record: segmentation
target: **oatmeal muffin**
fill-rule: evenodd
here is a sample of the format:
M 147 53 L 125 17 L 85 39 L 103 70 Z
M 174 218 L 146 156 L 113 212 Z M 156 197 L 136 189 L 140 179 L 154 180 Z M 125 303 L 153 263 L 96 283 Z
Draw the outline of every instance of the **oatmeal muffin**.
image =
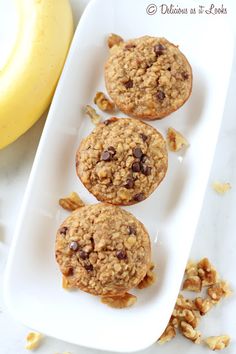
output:
M 57 232 L 56 241 L 56 259 L 62 273 L 66 279 L 68 288 L 78 288 L 89 293 L 96 295 L 119 295 L 123 294 L 140 283 L 145 276 L 150 266 L 150 256 L 151 252 L 149 236 L 142 223 L 135 218 L 132 214 L 116 206 L 112 206 L 104 204 L 96 204 L 82 207 L 73 212 L 62 224 Z
M 160 133 L 153 127 L 140 121 L 130 118 L 122 118 L 120 119 L 113 117 L 98 125 L 91 134 L 82 141 L 77 152 L 76 159 L 76 164 L 77 174 L 86 188 L 100 201 L 116 205 L 130 205 L 141 201 L 145 199 L 153 192 L 163 179 L 167 171 L 168 159 L 165 141 Z
M 105 66 L 105 79 L 107 90 L 117 107 L 123 112 L 134 117 L 144 119 L 159 119 L 164 117 L 175 111 L 183 105 L 190 96 L 192 88 L 192 72 L 191 67 L 185 56 L 181 52 L 176 45 L 163 38 L 145 36 L 140 38 L 129 40 L 125 42 L 120 42 L 110 49 L 110 55 Z

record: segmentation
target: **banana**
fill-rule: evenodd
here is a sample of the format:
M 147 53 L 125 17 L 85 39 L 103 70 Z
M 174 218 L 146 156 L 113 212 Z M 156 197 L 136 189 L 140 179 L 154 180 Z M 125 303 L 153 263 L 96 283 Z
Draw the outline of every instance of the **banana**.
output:
M 30 128 L 41 116 L 50 104 L 55 89 L 64 64 L 73 34 L 73 24 L 72 13 L 69 0 L 16 0 L 16 4 L 19 18 L 18 29 L 18 33 L 15 46 L 8 60 L 2 70 L 0 70 L 0 149 L 14 141 Z

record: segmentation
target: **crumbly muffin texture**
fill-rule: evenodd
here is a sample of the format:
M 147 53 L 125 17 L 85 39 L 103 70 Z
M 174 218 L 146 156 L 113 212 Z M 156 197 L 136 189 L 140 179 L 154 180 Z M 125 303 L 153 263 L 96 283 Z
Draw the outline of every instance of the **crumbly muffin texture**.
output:
M 112 118 L 100 124 L 88 137 L 86 137 L 82 142 L 77 152 L 76 161 L 76 167 L 78 175 L 85 186 L 98 200 L 117 205 L 130 205 L 141 201 L 148 197 L 156 188 L 165 176 L 167 168 L 168 160 L 165 141 L 160 133 L 155 128 L 140 121 L 130 118 Z
M 145 36 L 140 38 L 129 40 L 125 42 L 121 42 L 110 49 L 110 55 L 105 66 L 105 80 L 107 89 L 109 94 L 119 109 L 123 112 L 136 118 L 149 119 L 159 119 L 168 115 L 176 110 L 183 105 L 190 95 L 192 88 L 192 72 L 191 67 L 186 58 L 180 51 L 177 46 L 171 43 L 164 38 Z
M 145 276 L 150 266 L 150 253 L 151 253 L 149 236 L 142 223 L 135 218 L 132 214 L 116 206 L 112 206 L 104 204 L 97 204 L 80 208 L 72 213 L 63 223 L 58 230 L 56 238 L 56 259 L 60 267 L 60 269 L 67 281 L 67 287 L 72 288 L 78 288 L 89 293 L 96 295 L 121 295 L 132 288 L 137 286 Z

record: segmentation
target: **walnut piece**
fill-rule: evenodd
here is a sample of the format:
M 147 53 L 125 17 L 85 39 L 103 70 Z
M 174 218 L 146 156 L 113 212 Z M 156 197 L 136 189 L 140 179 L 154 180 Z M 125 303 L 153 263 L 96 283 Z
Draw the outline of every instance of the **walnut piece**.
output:
M 190 324 L 184 321 L 181 321 L 180 324 L 180 328 L 183 335 L 184 336 L 192 341 L 197 344 L 200 343 L 201 339 L 201 333 L 193 328 Z
M 204 258 L 197 263 L 198 269 L 198 274 L 202 281 L 202 286 L 204 287 L 215 284 L 217 281 L 219 277 L 219 276 L 215 268 L 209 261 L 207 258 Z
M 179 132 L 173 128 L 169 127 L 167 133 L 167 144 L 170 151 L 176 152 L 184 148 L 189 146 L 189 144 L 185 137 Z
M 92 107 L 90 105 L 86 105 L 85 109 L 85 113 L 90 117 L 93 124 L 98 125 L 100 122 L 102 118 L 99 114 L 97 114 L 96 110 Z
M 163 344 L 169 341 L 175 337 L 176 336 L 176 332 L 174 326 L 170 325 L 168 325 L 165 330 L 161 336 L 158 340 L 158 344 Z
M 192 310 L 196 310 L 196 307 L 194 303 L 191 299 L 187 299 L 181 294 L 179 294 L 177 299 L 175 308 L 179 308 Z
M 108 47 L 111 48 L 116 45 L 118 45 L 124 41 L 122 37 L 116 34 L 112 33 L 111 33 L 108 38 L 107 41 Z
M 191 260 L 189 260 L 186 267 L 185 272 L 186 275 L 189 276 L 194 276 L 198 275 L 198 272 L 197 263 L 196 263 Z
M 27 336 L 26 338 L 27 344 L 25 348 L 28 350 L 33 350 L 37 348 L 40 344 L 41 341 L 43 337 L 42 334 L 41 334 L 37 332 L 30 332 Z
M 203 316 L 216 304 L 224 297 L 231 295 L 232 293 L 227 282 L 218 280 L 219 276 L 216 270 L 206 257 L 197 262 L 189 261 L 186 267 L 185 272 L 186 277 L 183 284 L 183 289 L 186 290 L 196 291 L 200 292 L 202 290 L 202 286 L 208 286 L 207 292 L 209 298 L 196 297 L 195 299 L 187 299 L 181 294 L 179 294 L 172 314 L 166 329 L 158 341 L 162 344 L 173 338 L 176 334 L 177 329 L 187 338 L 197 344 L 201 342 L 201 334 L 197 329 L 200 319 L 200 315 Z M 217 337 L 208 337 L 205 341 L 211 349 L 215 350 L 224 348 L 229 344 L 230 338 L 227 336 L 219 336 Z
M 199 276 L 195 275 L 191 276 L 190 276 L 184 280 L 183 286 L 183 290 L 193 291 L 198 292 L 200 292 L 202 287 L 202 282 Z
M 188 309 L 174 309 L 173 314 L 174 317 L 178 319 L 179 322 L 184 321 L 191 325 L 194 328 L 196 328 L 199 322 L 199 318 L 196 313 L 196 312 L 193 311 Z
M 204 341 L 208 346 L 211 350 L 221 350 L 225 348 L 229 345 L 230 341 L 230 337 L 227 335 L 223 335 L 219 336 L 212 336 L 205 339 Z
M 156 276 L 154 272 L 153 273 L 154 265 L 155 264 L 151 263 L 149 269 L 146 274 L 145 276 L 142 280 L 138 285 L 137 288 L 142 289 L 146 288 L 154 284 L 156 280 Z
M 81 207 L 85 206 L 84 202 L 81 199 L 76 192 L 73 192 L 67 197 L 59 199 L 59 205 L 63 208 L 69 211 L 73 211 Z
M 102 111 L 110 113 L 113 113 L 115 108 L 115 104 L 107 98 L 103 92 L 97 92 L 95 98 L 94 97 L 94 102 Z
M 178 320 L 174 315 L 173 317 L 173 313 L 169 321 L 169 325 L 173 326 L 176 330 L 179 326 L 179 322 Z
M 117 296 L 102 296 L 101 298 L 101 302 L 113 308 L 120 308 L 118 309 L 130 307 L 137 301 L 137 297 L 131 294 L 127 293 L 125 293 L 125 294 Z
M 70 289 L 69 283 L 67 278 L 63 275 L 62 278 L 62 285 L 63 289 L 67 289 L 66 290 Z
M 212 185 L 213 188 L 217 193 L 222 195 L 229 191 L 232 187 L 231 187 L 230 183 L 224 183 L 218 182 L 214 182 Z
M 201 314 L 199 315 L 205 315 L 213 306 L 213 302 L 208 298 L 204 299 L 200 297 L 198 297 L 194 300 L 197 310 L 198 308 L 199 313 Z
M 230 290 L 229 285 L 228 283 L 224 281 L 221 281 L 211 286 L 207 289 L 207 292 L 210 297 L 211 298 L 213 303 L 216 303 L 220 301 L 223 297 L 227 297 L 231 295 L 232 293 L 231 288 Z

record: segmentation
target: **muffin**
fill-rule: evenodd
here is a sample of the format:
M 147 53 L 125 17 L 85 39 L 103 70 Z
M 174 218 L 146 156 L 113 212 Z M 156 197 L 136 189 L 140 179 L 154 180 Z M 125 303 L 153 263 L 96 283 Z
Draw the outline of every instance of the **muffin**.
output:
M 160 119 L 179 109 L 188 99 L 192 90 L 192 69 L 187 59 L 177 46 L 169 42 L 167 39 L 163 38 L 145 36 L 140 38 L 125 41 L 121 41 L 110 49 L 110 55 L 105 66 L 105 81 L 107 90 L 117 107 L 126 114 L 136 118 L 153 120 L 154 119 Z
M 113 117 L 98 125 L 91 134 L 82 141 L 78 149 L 76 156 L 76 166 L 77 174 L 86 188 L 100 201 L 116 205 L 131 205 L 142 201 L 148 197 L 157 187 L 163 179 L 166 173 L 168 164 L 168 158 L 165 141 L 161 134 L 153 127 L 136 119 L 128 118 L 122 118 L 120 119 Z

